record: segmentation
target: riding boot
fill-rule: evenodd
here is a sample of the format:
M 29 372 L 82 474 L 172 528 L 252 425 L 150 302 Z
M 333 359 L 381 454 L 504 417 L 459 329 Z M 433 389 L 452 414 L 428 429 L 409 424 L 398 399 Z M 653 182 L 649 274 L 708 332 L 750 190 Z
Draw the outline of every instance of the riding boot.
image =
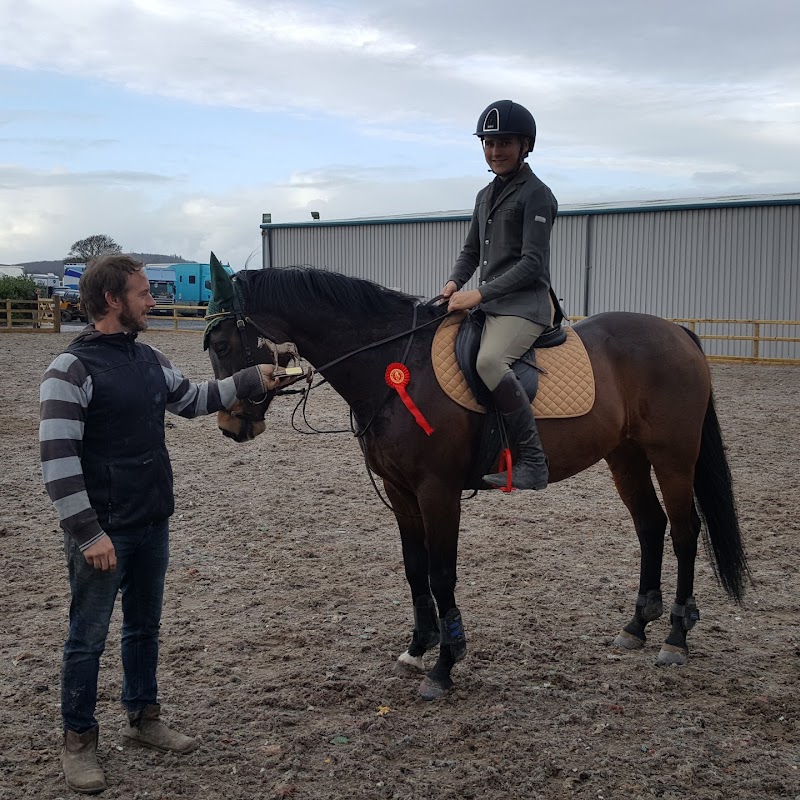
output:
M 510 447 L 516 446 L 518 455 L 512 470 L 512 487 L 519 489 L 545 489 L 548 483 L 548 464 L 542 448 L 531 405 L 526 393 L 513 372 L 509 370 L 501 380 L 500 384 L 492 391 L 492 397 L 505 425 Z M 494 488 L 501 488 L 507 486 L 507 473 L 501 472 L 483 476 L 483 482 Z

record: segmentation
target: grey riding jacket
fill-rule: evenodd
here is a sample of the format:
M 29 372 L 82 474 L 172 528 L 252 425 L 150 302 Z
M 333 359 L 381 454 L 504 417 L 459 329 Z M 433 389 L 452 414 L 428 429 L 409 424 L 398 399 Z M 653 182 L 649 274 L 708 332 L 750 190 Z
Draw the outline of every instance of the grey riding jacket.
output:
M 488 314 L 518 316 L 543 325 L 551 325 L 553 311 L 550 300 L 550 235 L 558 210 L 558 203 L 548 186 L 535 175 L 528 164 L 524 165 L 506 184 L 499 177 L 478 193 L 469 230 L 462 250 L 448 279 L 454 281 L 460 290 L 479 268 L 479 290 L 483 299 L 480 307 Z

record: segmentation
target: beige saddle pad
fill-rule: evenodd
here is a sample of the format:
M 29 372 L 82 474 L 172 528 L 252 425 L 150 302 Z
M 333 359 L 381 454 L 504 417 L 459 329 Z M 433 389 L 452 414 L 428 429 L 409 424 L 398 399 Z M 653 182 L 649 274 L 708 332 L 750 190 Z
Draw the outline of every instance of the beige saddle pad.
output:
M 594 404 L 595 386 L 592 368 L 584 344 L 573 328 L 566 327 L 567 340 L 563 345 L 536 350 L 536 363 L 544 371 L 539 374 L 538 390 L 533 405 L 534 415 L 540 418 L 567 418 L 581 416 L 589 412 Z M 486 413 L 487 409 L 476 400 L 456 360 L 455 343 L 459 327 L 465 316 L 463 313 L 450 315 L 438 328 L 432 344 L 432 362 L 439 385 L 450 398 L 463 407 L 475 412 Z

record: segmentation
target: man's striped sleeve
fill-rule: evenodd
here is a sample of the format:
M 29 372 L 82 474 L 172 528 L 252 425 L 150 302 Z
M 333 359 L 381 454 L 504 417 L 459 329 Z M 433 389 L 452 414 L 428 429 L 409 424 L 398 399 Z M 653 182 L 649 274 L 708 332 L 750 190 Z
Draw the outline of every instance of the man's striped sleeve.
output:
M 92 391 L 91 379 L 82 363 L 73 355 L 63 352 L 51 364 L 44 375 L 40 387 L 40 425 L 39 430 L 40 454 L 44 484 L 58 514 L 61 527 L 78 542 L 81 550 L 85 550 L 101 538 L 104 533 L 90 504 L 85 485 L 81 463 L 82 443 L 86 414 Z
M 236 391 L 233 377 L 197 383 L 190 382 L 167 358 L 163 353 L 156 348 L 152 348 L 156 355 L 161 366 L 167 385 L 168 392 L 167 401 L 167 409 L 172 413 L 189 418 L 210 414 L 233 406 L 236 401 Z

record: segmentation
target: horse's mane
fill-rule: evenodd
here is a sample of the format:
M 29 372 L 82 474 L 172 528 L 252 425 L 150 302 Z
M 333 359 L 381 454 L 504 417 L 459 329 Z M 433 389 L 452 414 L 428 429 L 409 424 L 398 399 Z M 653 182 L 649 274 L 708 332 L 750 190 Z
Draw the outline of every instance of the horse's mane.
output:
M 274 310 L 279 311 L 289 308 L 312 308 L 323 303 L 352 317 L 408 315 L 414 306 L 420 306 L 420 298 L 395 290 L 386 288 L 372 281 L 308 266 L 290 266 L 286 267 L 238 272 L 236 277 L 243 285 L 246 310 L 254 312 Z

